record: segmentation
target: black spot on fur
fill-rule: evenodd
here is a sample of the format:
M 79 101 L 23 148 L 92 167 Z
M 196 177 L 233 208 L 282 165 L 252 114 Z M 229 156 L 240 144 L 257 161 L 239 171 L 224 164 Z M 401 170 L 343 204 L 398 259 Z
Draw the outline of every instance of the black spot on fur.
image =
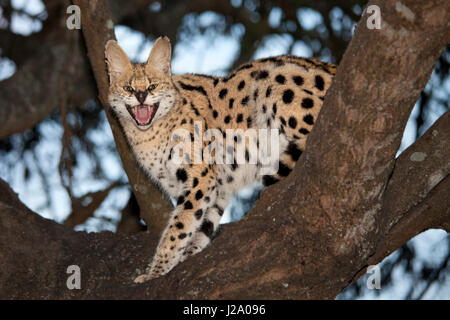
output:
M 288 121 L 289 126 L 294 129 L 297 127 L 297 120 L 296 118 L 291 116 Z
M 179 181 L 186 182 L 187 178 L 187 173 L 185 169 L 181 168 L 179 168 L 176 172 L 176 176 Z
M 282 98 L 284 103 L 288 104 L 291 103 L 294 97 L 294 92 L 292 90 L 288 89 L 284 91 L 283 94 Z
M 239 114 L 238 115 L 236 119 L 236 122 L 239 123 L 243 121 L 243 114 L 241 113 Z
M 203 210 L 202 209 L 198 209 L 195 213 L 195 215 L 194 213 L 196 219 L 199 220 L 200 220 L 203 214 Z
M 234 100 L 232 97 L 229 101 L 229 109 L 232 109 L 233 108 Z
M 317 89 L 322 91 L 324 88 L 324 82 L 323 78 L 319 75 L 316 75 L 315 78 L 315 86 Z
M 179 229 L 183 229 L 184 228 L 184 224 L 182 222 L 178 222 L 174 225 Z
M 209 220 L 205 219 L 200 228 L 200 231 L 204 233 L 207 237 L 212 238 L 213 233 L 214 231 L 214 227 L 213 223 Z
M 286 153 L 290 155 L 293 161 L 297 161 L 301 155 L 302 153 L 302 152 L 294 142 L 290 142 L 287 148 L 287 149 Z
M 280 176 L 286 177 L 291 171 L 291 169 L 283 163 L 281 162 L 279 162 L 279 166 L 278 173 Z
M 193 188 L 195 188 L 198 184 L 199 180 L 198 182 L 198 178 L 195 177 L 193 180 Z
M 195 195 L 195 199 L 198 200 L 200 200 L 203 196 L 203 192 L 200 190 L 198 190 Z
M 208 168 L 206 168 L 201 172 L 201 176 L 203 177 L 206 176 L 208 172 Z
M 197 91 L 204 95 L 205 96 L 207 96 L 207 94 L 205 90 L 202 86 L 194 86 L 186 84 L 180 81 L 179 82 L 179 83 L 182 88 L 182 89 L 190 91 Z
M 177 236 L 179 237 L 177 238 L 182 239 L 186 238 L 187 234 L 186 233 L 182 233 Z
M 219 92 L 219 97 L 220 99 L 224 99 L 228 92 L 229 91 L 225 88 L 223 89 Z
M 269 76 L 269 74 L 267 70 L 261 70 L 259 71 L 255 71 L 251 72 L 250 76 L 256 80 L 260 80 L 265 79 Z
M 311 132 L 307 129 L 305 128 L 301 128 L 297 131 L 300 133 L 306 135 L 310 133 Z
M 314 123 L 314 117 L 310 114 L 308 114 L 304 116 L 303 119 L 304 122 L 310 125 L 313 125 Z
M 231 121 L 231 117 L 232 116 L 228 115 L 224 118 L 224 122 L 227 124 Z
M 184 203 L 184 208 L 185 210 L 189 210 L 193 208 L 193 207 L 192 203 L 188 200 Z
M 282 75 L 280 74 L 276 76 L 275 79 L 279 84 L 285 84 L 286 80 L 286 78 Z
M 274 114 L 278 113 L 277 112 L 277 107 L 276 103 L 274 103 L 272 109 Z
M 299 86 L 303 85 L 304 81 L 303 77 L 299 76 L 295 76 L 292 78 L 295 84 Z
M 245 87 L 245 82 L 243 79 L 239 84 L 237 88 L 239 92 L 240 91 Z
M 253 99 L 256 101 L 258 97 L 259 91 L 260 90 L 256 89 L 253 94 Z
M 312 99 L 310 98 L 304 98 L 302 101 L 301 106 L 306 109 L 309 109 L 314 107 L 314 103 Z
M 270 96 L 271 94 L 272 89 L 270 85 L 266 90 L 266 95 L 265 93 L 266 97 L 266 98 Z
M 247 119 L 247 127 L 251 127 L 252 122 L 252 118 L 249 116 Z
M 244 97 L 241 101 L 241 103 L 243 106 L 247 105 L 247 104 L 249 100 L 249 96 Z
M 193 104 L 194 103 L 191 103 L 191 107 L 194 111 L 197 116 L 201 115 L 200 114 L 198 110 Z

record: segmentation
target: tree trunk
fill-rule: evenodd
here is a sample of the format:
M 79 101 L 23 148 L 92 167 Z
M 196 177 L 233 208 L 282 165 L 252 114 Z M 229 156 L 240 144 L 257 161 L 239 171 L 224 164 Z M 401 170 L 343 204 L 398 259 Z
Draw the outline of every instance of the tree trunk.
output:
M 450 180 L 450 113 L 446 113 L 411 147 L 395 159 L 408 117 L 414 104 L 429 78 L 435 63 L 450 38 L 450 1 L 434 0 L 425 2 L 388 0 L 383 2 L 370 1 L 380 7 L 382 20 L 381 30 L 365 28 L 367 16 L 363 16 L 345 53 L 334 81 L 326 96 L 322 111 L 308 139 L 308 146 L 293 171 L 286 179 L 264 191 L 254 209 L 241 221 L 224 226 L 220 234 L 207 249 L 179 265 L 166 276 L 138 285 L 132 282 L 139 268 L 144 268 L 152 256 L 158 236 L 156 231 L 127 236 L 103 232 L 95 235 L 77 232 L 40 217 L 24 207 L 5 183 L 0 182 L 0 298 L 90 298 L 207 299 L 310 298 L 331 299 L 363 273 L 368 265 L 377 263 L 413 236 L 429 228 L 448 228 L 450 221 Z M 102 101 L 105 105 L 107 84 L 103 53 L 104 44 L 113 34 L 105 1 L 97 1 L 94 7 L 86 0 L 73 1 L 82 8 L 83 33 Z M 120 153 L 132 185 L 147 183 L 135 167 L 114 120 L 109 117 Z M 68 265 L 79 265 L 82 277 L 81 290 L 67 290 Z M 146 194 L 137 197 L 142 209 Z

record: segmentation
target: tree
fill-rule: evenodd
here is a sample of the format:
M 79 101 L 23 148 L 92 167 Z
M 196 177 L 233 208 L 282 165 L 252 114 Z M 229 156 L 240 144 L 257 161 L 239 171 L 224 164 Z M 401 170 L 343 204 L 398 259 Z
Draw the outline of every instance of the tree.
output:
M 450 39 L 449 22 L 449 4 L 444 1 L 436 0 L 423 4 L 412 1 L 376 3 L 383 13 L 381 30 L 366 29 L 366 15 L 361 19 L 340 63 L 336 78 L 326 96 L 323 109 L 309 138 L 307 148 L 295 169 L 288 178 L 263 192 L 254 209 L 240 222 L 225 226 L 218 239 L 203 252 L 181 264 L 166 276 L 142 285 L 131 284 L 138 266 L 144 266 L 151 256 L 164 221 L 151 208 L 145 196 L 151 187 L 135 167 L 113 118 L 107 113 L 119 153 L 141 209 L 151 224 L 150 232 L 131 235 L 77 233 L 65 227 L 39 217 L 25 208 L 4 181 L 0 186 L 0 246 L 3 257 L 0 263 L 0 297 L 23 297 L 174 298 L 332 298 L 361 275 L 368 265 L 376 264 L 419 232 L 431 228 L 450 229 L 449 180 L 450 160 L 449 112 L 445 114 L 419 139 L 396 159 L 403 131 L 414 103 L 425 86 L 436 62 Z M 97 2 L 95 8 L 88 1 L 78 0 L 73 2 L 81 8 L 83 37 L 101 101 L 106 109 L 107 78 L 104 63 L 104 43 L 114 37 L 111 26 L 110 9 L 105 1 Z M 83 273 L 83 290 L 67 290 L 65 270 L 72 264 L 79 265 Z M 121 9 L 121 14 L 126 14 L 127 7 Z

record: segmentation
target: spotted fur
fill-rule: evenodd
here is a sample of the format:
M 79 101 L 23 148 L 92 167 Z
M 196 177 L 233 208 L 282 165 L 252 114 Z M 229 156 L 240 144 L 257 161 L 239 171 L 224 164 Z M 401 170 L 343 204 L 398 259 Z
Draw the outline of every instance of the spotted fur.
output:
M 217 77 L 193 74 L 171 75 L 170 66 L 171 47 L 168 38 L 158 38 L 146 64 L 131 64 L 126 55 L 114 40 L 107 43 L 106 56 L 110 78 L 109 103 L 119 120 L 125 135 L 138 164 L 156 184 L 176 201 L 176 206 L 160 241 L 156 252 L 145 274 L 136 278 L 135 282 L 142 282 L 165 274 L 187 257 L 200 251 L 208 245 L 217 229 L 222 215 L 232 196 L 242 188 L 257 183 L 267 186 L 276 182 L 288 175 L 305 148 L 307 137 L 312 129 L 336 70 L 335 66 L 312 59 L 304 59 L 288 55 L 261 59 L 243 65 L 225 77 Z M 271 175 L 258 175 L 259 164 L 238 164 L 196 163 L 175 164 L 170 157 L 177 142 L 170 139 L 174 130 L 182 128 L 189 132 L 188 136 L 179 139 L 193 139 L 200 129 L 194 125 L 200 123 L 203 130 L 213 128 L 226 135 L 226 129 L 273 128 L 280 131 L 280 152 L 278 173 Z M 141 103 L 146 106 L 158 106 L 156 112 L 148 124 L 140 125 L 128 109 Z M 236 144 L 249 142 L 238 134 L 234 138 Z M 194 146 L 187 158 L 191 157 L 196 151 Z M 196 148 L 207 147 L 207 141 Z M 251 156 L 246 148 L 246 159 Z M 149 115 L 144 112 L 144 120 Z

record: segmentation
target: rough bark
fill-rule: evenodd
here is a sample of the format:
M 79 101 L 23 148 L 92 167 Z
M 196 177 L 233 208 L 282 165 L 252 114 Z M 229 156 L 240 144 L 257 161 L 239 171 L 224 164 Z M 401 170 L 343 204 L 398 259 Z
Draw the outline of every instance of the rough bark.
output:
M 94 95 L 92 76 L 87 72 L 80 72 L 80 70 L 87 70 L 87 59 L 82 55 L 83 45 L 77 32 L 69 32 L 65 27 L 65 16 L 58 14 L 53 15 L 53 11 L 64 12 L 69 2 L 61 2 L 49 8 L 51 17 L 40 32 L 27 38 L 4 31 L 0 33 L 1 44 L 2 49 L 7 48 L 5 54 L 10 54 L 15 59 L 17 70 L 12 77 L 1 82 L 0 89 L 0 139 L 5 138 L 14 133 L 19 133 L 31 128 L 48 116 L 54 110 L 63 104 L 68 103 L 67 97 L 71 97 L 71 104 L 81 104 Z M 79 83 L 76 86 L 67 85 L 72 82 Z
M 127 175 L 134 194 L 136 196 L 140 210 L 140 215 L 148 225 L 148 229 L 151 233 L 160 234 L 164 228 L 172 207 L 170 203 L 149 180 L 136 164 L 130 151 L 127 144 L 118 122 L 113 116 L 107 103 L 108 87 L 108 78 L 106 68 L 104 52 L 105 43 L 109 40 L 115 38 L 114 33 L 114 24 L 111 18 L 109 7 L 106 1 L 100 1 L 94 2 L 77 0 L 72 2 L 80 7 L 82 14 L 82 30 L 95 79 L 96 79 L 100 102 L 103 104 L 113 133 L 117 149 L 121 158 L 124 169 Z
M 411 237 L 427 228 L 449 227 L 449 151 L 448 112 L 427 133 L 396 160 L 395 156 L 408 117 L 413 105 L 426 83 L 441 52 L 450 39 L 450 2 L 442 0 L 423 2 L 390 0 L 370 3 L 380 5 L 383 21 L 382 30 L 370 30 L 365 27 L 365 17 L 361 20 L 343 58 L 334 82 L 327 94 L 323 109 L 309 138 L 308 146 L 291 175 L 283 181 L 264 191 L 254 209 L 240 222 L 227 225 L 207 249 L 178 266 L 166 276 L 141 285 L 131 283 L 139 267 L 144 267 L 153 253 L 154 233 L 143 233 L 133 236 L 116 235 L 106 232 L 95 234 L 77 233 L 38 216 L 26 209 L 4 182 L 0 185 L 0 298 L 9 298 L 285 298 L 333 298 L 371 263 L 376 263 Z M 88 1 L 76 1 L 86 16 L 83 32 L 103 103 L 106 74 L 103 63 L 103 44 L 109 36 L 107 12 L 102 1 L 97 1 L 95 13 L 89 6 Z M 66 267 L 72 264 L 80 266 L 82 273 L 82 290 L 66 289 Z M 119 152 L 126 156 L 125 146 L 115 131 Z

